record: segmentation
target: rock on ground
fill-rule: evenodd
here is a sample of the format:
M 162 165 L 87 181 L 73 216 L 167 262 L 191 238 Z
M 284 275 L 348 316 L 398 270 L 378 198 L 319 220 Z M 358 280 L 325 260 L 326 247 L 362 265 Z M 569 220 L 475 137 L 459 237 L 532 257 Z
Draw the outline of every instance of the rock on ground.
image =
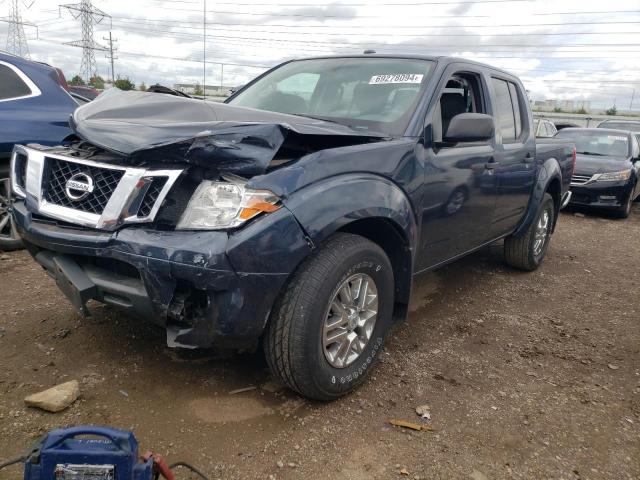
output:
M 38 408 L 51 412 L 58 412 L 64 410 L 69 406 L 79 397 L 80 391 L 78 381 L 74 380 L 53 387 L 49 389 L 30 395 L 25 398 L 25 405 Z

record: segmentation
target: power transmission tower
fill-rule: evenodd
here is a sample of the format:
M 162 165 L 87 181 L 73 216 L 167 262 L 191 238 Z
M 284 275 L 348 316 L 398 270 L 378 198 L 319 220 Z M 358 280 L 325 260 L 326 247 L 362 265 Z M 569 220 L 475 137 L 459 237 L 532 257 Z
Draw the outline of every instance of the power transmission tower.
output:
M 9 23 L 6 48 L 8 52 L 22 57 L 29 58 L 30 56 L 29 50 L 24 29 L 25 24 L 22 20 L 20 9 L 19 0 L 10 0 L 10 13 L 8 21 Z M 23 2 L 23 4 L 27 9 L 31 7 L 32 3 L 28 5 Z
M 60 5 L 60 7 L 68 10 L 75 19 L 80 19 L 82 30 L 82 40 L 65 43 L 68 45 L 79 47 L 83 49 L 80 71 L 81 76 L 88 82 L 96 73 L 97 69 L 94 51 L 107 51 L 107 48 L 95 42 L 93 30 L 94 24 L 99 24 L 106 18 L 111 18 L 108 14 L 97 8 L 92 5 L 91 0 L 82 0 L 77 4 L 72 4 Z
M 114 51 L 117 51 L 117 48 L 114 48 L 114 42 L 117 42 L 117 39 L 112 39 L 112 31 L 109 32 L 109 37 L 103 37 L 103 41 L 104 40 L 108 42 L 108 53 L 104 56 L 110 60 L 111 72 L 111 83 L 113 84 L 115 80 L 114 65 L 114 59 L 117 59 L 118 57 L 114 55 Z

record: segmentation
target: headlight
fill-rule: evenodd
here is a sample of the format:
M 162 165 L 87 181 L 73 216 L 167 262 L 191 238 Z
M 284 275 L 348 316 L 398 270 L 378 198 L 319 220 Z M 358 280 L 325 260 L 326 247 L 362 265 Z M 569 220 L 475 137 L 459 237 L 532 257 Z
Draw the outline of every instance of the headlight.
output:
M 269 213 L 279 209 L 278 197 L 270 191 L 262 190 L 254 190 L 246 187 L 242 181 L 234 178 L 230 181 L 203 181 L 198 187 L 189 202 L 177 225 L 176 229 L 187 229 L 210 230 L 224 229 L 236 227 L 261 213 Z
M 631 175 L 631 170 L 624 170 L 626 171 L 610 172 L 606 173 L 596 174 L 594 180 L 597 181 L 601 181 L 605 182 L 612 181 L 619 181 L 628 180 Z

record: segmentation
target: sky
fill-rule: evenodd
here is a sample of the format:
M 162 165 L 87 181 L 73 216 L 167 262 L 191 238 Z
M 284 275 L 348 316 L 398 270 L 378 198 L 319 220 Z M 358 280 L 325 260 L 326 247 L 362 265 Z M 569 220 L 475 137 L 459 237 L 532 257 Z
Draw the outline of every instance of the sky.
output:
M 418 53 L 430 55 L 453 55 L 481 61 L 506 69 L 520 76 L 533 100 L 560 99 L 589 101 L 592 108 L 606 108 L 615 104 L 619 110 L 640 110 L 640 0 L 469 0 L 345 0 L 328 3 L 308 0 L 287 0 L 272 2 L 265 0 L 93 0 L 93 6 L 110 15 L 94 25 L 94 41 L 104 47 L 110 30 L 117 41 L 116 74 L 147 85 L 203 82 L 203 53 L 206 60 L 206 83 L 216 85 L 235 86 L 241 85 L 270 67 L 288 59 L 322 55 L 362 53 L 363 49 L 374 49 L 378 53 Z M 80 21 L 54 0 L 18 0 L 23 20 L 39 27 L 25 26 L 31 58 L 62 68 L 68 78 L 79 72 L 82 49 L 63 44 L 82 39 Z M 109 64 L 104 51 L 95 51 L 98 73 L 107 79 L 110 75 Z M 0 50 L 5 48 L 8 23 L 0 21 Z M 0 17 L 8 16 L 12 0 L 0 0 Z

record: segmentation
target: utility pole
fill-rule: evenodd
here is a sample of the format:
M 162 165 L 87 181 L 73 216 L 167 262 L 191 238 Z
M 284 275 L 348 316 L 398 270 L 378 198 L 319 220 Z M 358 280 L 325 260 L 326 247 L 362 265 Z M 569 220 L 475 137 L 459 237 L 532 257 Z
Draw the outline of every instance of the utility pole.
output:
M 117 42 L 117 39 L 112 39 L 112 33 L 113 32 L 109 31 L 109 38 L 103 37 L 103 41 L 104 40 L 108 42 L 108 52 L 105 57 L 110 60 L 111 72 L 111 82 L 113 85 L 115 81 L 114 64 L 114 59 L 119 58 L 114 56 L 114 50 L 116 50 L 117 52 L 117 48 L 114 49 L 114 42 Z
M 30 58 L 30 54 L 24 30 L 25 23 L 22 20 L 20 9 L 19 0 L 10 0 L 10 13 L 8 21 L 9 23 L 6 47 L 6 50 L 10 53 L 26 58 Z M 30 8 L 33 4 L 33 1 L 30 5 L 23 4 L 26 8 Z
M 222 96 L 223 96 L 223 87 L 224 69 L 224 63 L 221 63 L 221 75 L 220 86 L 220 90 L 219 95 Z
M 206 100 L 206 21 L 207 17 L 206 4 L 206 0 L 203 0 L 203 96 Z
M 630 103 L 629 110 L 632 110 L 633 103 L 634 101 L 635 93 L 635 89 L 634 87 L 632 94 Z
M 80 19 L 82 30 L 82 40 L 64 43 L 64 44 L 82 48 L 83 51 L 80 69 L 80 73 L 87 83 L 96 73 L 97 69 L 94 51 L 107 51 L 107 48 L 95 42 L 93 35 L 93 26 L 102 22 L 106 18 L 111 18 L 108 14 L 97 8 L 92 5 L 91 0 L 81 0 L 81 3 L 61 5 L 59 6 L 68 10 L 75 19 Z

